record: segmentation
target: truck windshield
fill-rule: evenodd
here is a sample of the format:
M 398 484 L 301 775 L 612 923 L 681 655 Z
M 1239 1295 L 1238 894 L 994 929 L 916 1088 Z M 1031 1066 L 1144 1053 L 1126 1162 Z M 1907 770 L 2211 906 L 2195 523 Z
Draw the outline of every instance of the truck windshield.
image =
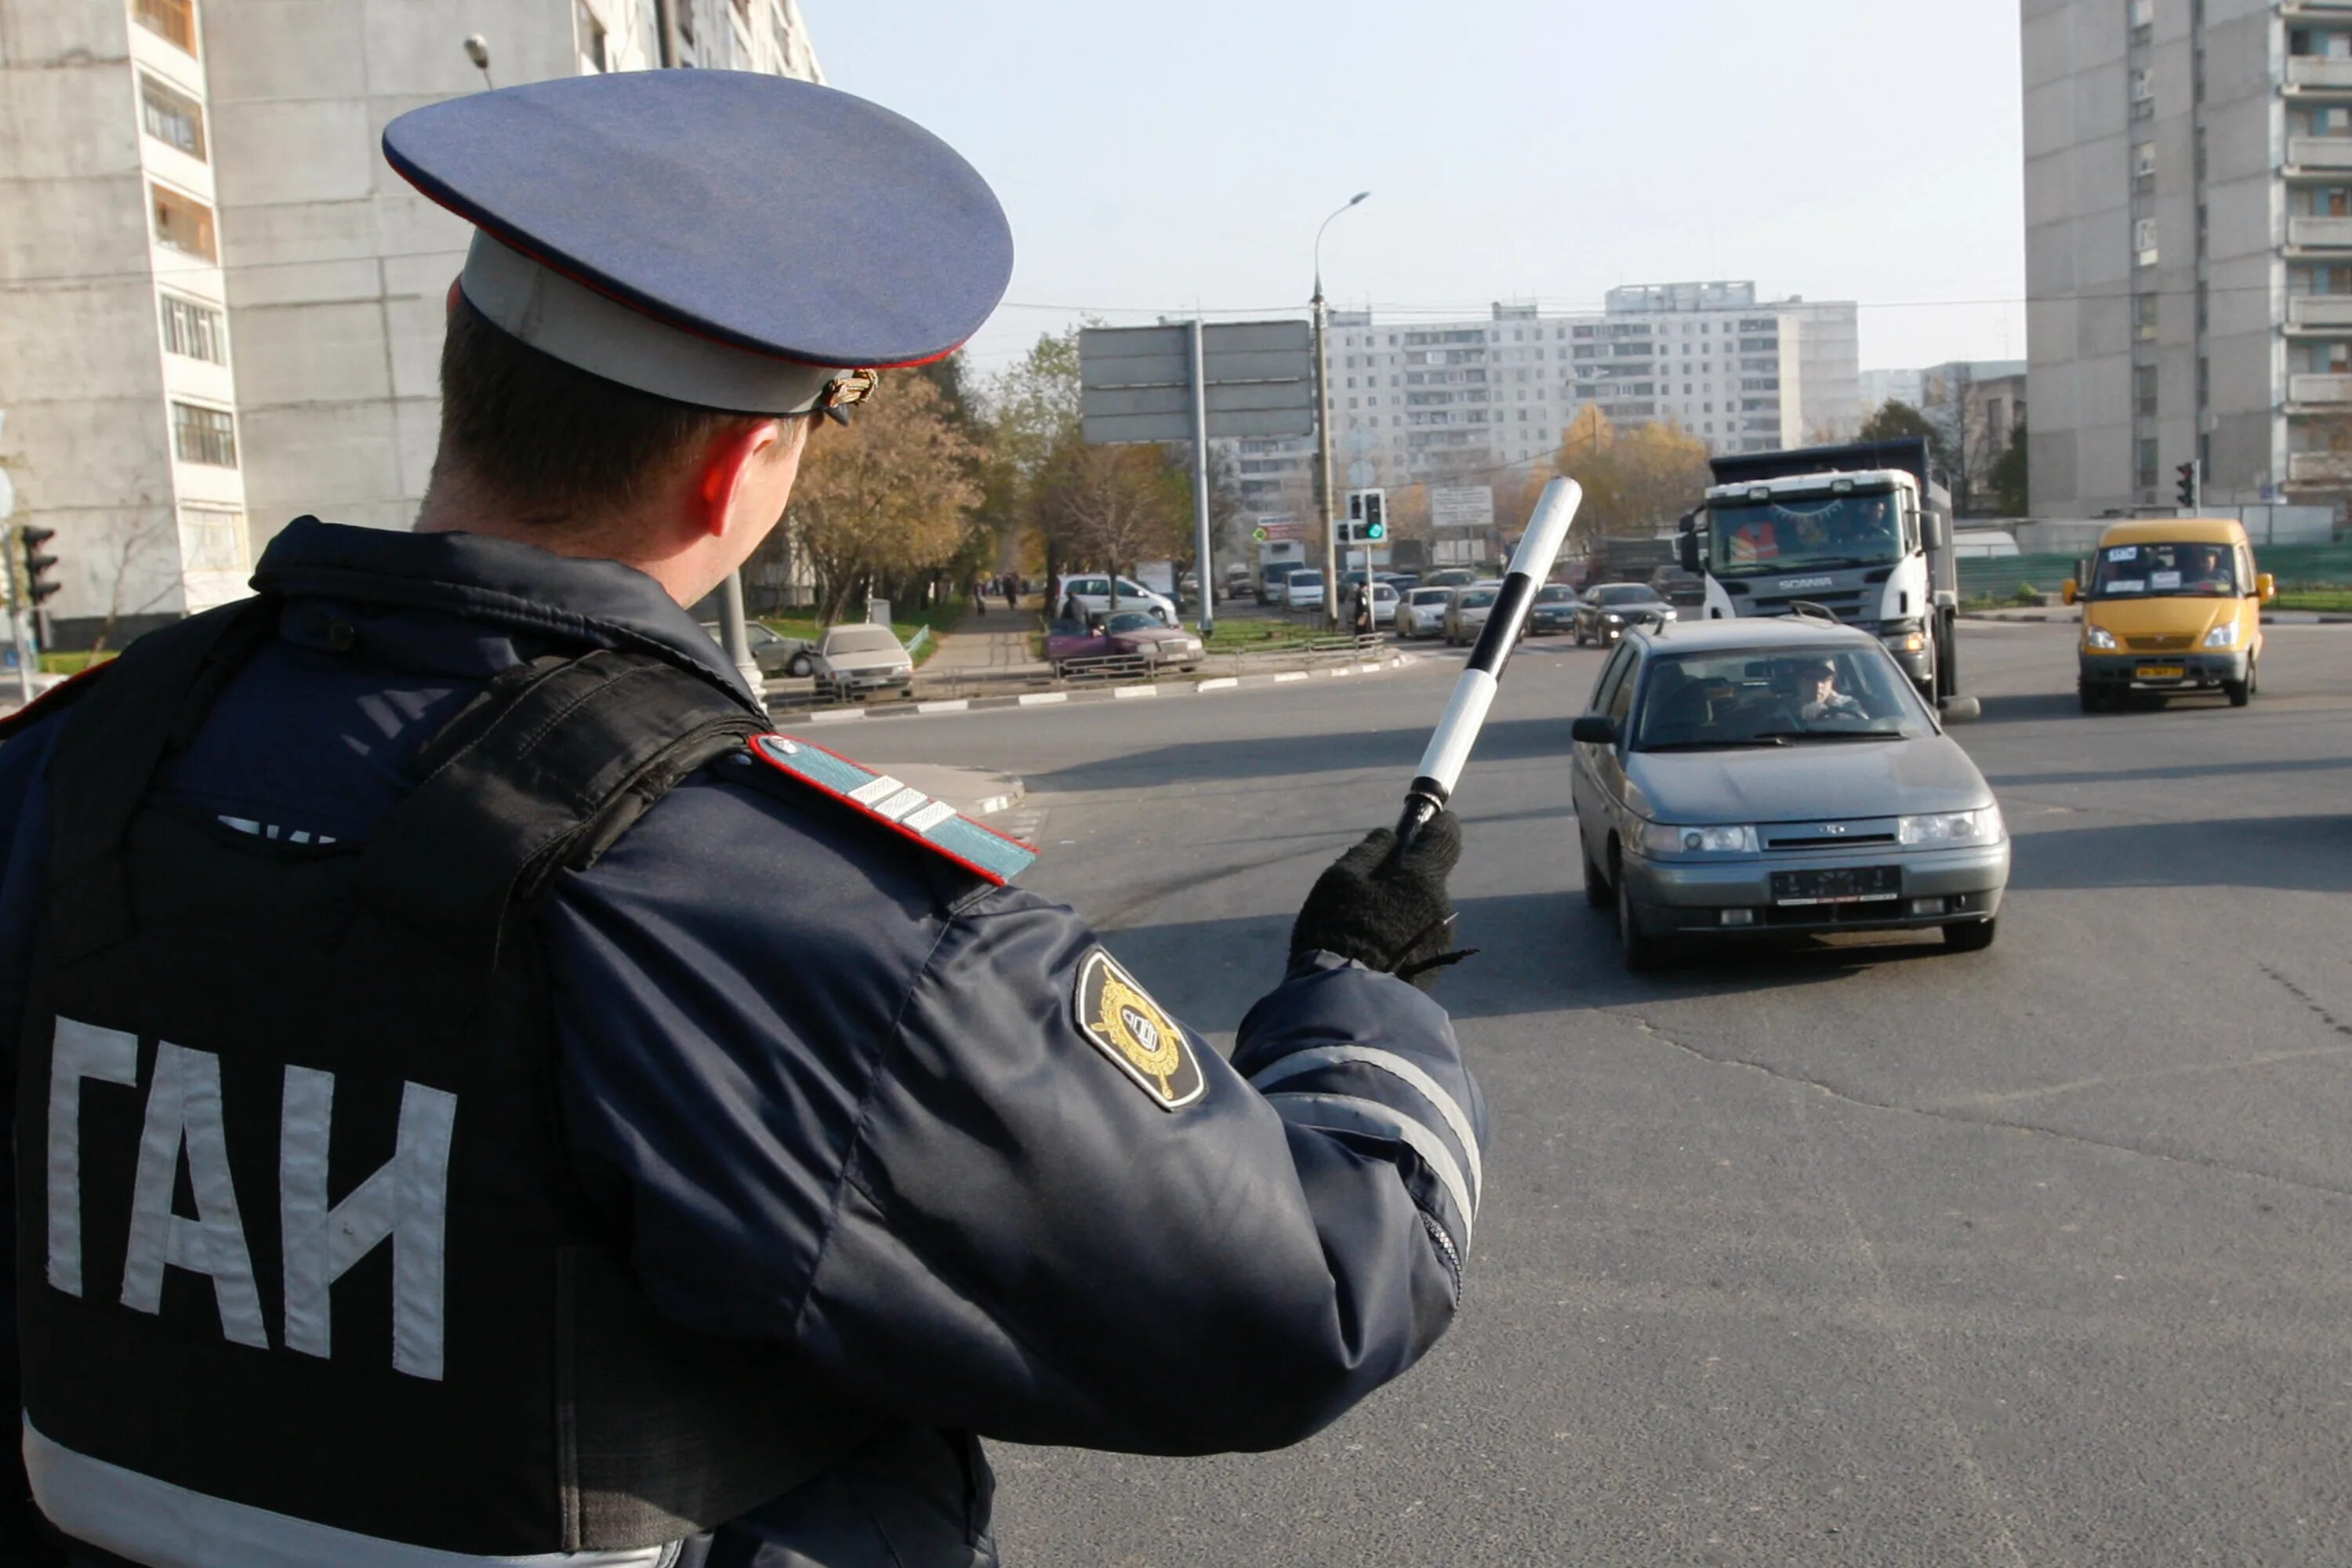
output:
M 2158 543 L 2111 545 L 2100 550 L 2087 596 L 2092 598 L 2230 595 L 2242 592 L 2233 567 L 2233 548 L 2228 543 Z
M 1780 497 L 1765 502 L 1724 499 L 1710 502 L 1711 571 L 1717 577 L 1732 578 L 1890 563 L 1902 558 L 1903 547 L 1897 496 L 1890 492 L 1811 497 Z

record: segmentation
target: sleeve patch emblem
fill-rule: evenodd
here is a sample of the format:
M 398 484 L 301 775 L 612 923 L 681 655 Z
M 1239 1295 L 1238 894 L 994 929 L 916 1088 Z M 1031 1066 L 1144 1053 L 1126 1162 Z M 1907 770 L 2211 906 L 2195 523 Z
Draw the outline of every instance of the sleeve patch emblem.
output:
M 1081 963 L 1073 998 L 1076 1020 L 1081 1032 L 1163 1109 L 1173 1111 L 1198 1100 L 1205 1090 L 1205 1080 L 1182 1030 L 1103 949 L 1095 948 Z

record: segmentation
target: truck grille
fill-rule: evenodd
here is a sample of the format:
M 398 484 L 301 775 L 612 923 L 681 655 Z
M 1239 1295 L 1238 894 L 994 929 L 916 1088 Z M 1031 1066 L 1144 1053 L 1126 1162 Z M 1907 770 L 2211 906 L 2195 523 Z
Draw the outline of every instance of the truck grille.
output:
M 1818 605 L 1832 613 L 1842 621 L 1850 621 L 1860 617 L 1864 603 L 1864 595 L 1859 590 L 1841 593 L 1819 592 L 1774 596 L 1758 596 L 1752 600 L 1752 614 L 1775 616 L 1790 614 L 1791 605 L 1801 602 Z

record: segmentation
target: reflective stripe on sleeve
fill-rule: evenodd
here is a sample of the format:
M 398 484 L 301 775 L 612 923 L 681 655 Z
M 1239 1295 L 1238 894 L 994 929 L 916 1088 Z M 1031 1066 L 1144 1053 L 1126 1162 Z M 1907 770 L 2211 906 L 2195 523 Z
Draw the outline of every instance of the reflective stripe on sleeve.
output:
M 1297 1125 L 1360 1132 L 1403 1143 L 1424 1160 L 1455 1205 L 1465 1227 L 1463 1241 L 1465 1249 L 1475 1223 L 1475 1209 L 1460 1165 L 1441 1137 L 1422 1123 L 1381 1102 L 1355 1096 L 1330 1094 L 1278 1092 L 1265 1096 L 1267 1102 L 1284 1121 Z
M 132 1562 L 164 1568 L 313 1568 L 328 1563 L 339 1568 L 660 1568 L 675 1560 L 676 1542 L 614 1550 L 495 1556 L 449 1552 L 375 1538 L 197 1492 L 67 1449 L 45 1436 L 26 1421 L 23 1456 L 36 1502 L 49 1521 L 67 1535 Z
M 1370 1067 L 1401 1079 L 1436 1110 L 1459 1143 L 1467 1161 L 1473 1204 L 1483 1201 L 1483 1159 L 1469 1120 L 1456 1100 L 1430 1074 L 1406 1058 L 1391 1051 L 1362 1046 L 1331 1046 L 1301 1050 L 1270 1064 L 1248 1080 L 1263 1093 L 1276 1085 L 1323 1067 L 1354 1064 Z

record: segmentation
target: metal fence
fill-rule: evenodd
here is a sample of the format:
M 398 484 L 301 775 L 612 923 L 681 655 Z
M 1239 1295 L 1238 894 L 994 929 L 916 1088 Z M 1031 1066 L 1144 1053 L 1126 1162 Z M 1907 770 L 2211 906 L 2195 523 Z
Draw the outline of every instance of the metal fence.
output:
M 2055 595 L 2064 580 L 2079 576 L 2084 558 L 2072 554 L 2042 553 L 1961 560 L 1958 564 L 1960 595 L 1964 601 L 2010 601 L 2027 589 Z M 2352 584 L 2352 542 L 2323 545 L 2255 546 L 2256 570 L 2273 574 L 2282 591 Z

